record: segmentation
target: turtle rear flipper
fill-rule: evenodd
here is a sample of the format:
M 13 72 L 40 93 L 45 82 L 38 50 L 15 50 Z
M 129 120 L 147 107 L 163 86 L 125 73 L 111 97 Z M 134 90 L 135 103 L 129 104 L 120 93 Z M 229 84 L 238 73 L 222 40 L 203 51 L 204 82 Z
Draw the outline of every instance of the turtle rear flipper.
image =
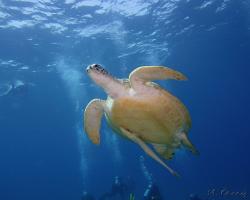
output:
M 173 175 L 179 177 L 179 174 L 172 169 L 158 157 L 158 155 L 151 149 L 150 149 L 146 143 L 138 137 L 137 138 L 136 134 L 132 133 L 129 131 L 125 129 L 121 128 L 121 130 L 124 134 L 124 135 L 130 139 L 134 142 L 138 144 L 144 151 L 146 153 L 152 158 L 158 162 L 162 165 Z
M 195 147 L 190 141 L 187 136 L 186 133 L 181 133 L 180 136 L 179 135 L 182 145 L 184 146 L 188 149 L 195 155 L 199 155 L 199 152 Z

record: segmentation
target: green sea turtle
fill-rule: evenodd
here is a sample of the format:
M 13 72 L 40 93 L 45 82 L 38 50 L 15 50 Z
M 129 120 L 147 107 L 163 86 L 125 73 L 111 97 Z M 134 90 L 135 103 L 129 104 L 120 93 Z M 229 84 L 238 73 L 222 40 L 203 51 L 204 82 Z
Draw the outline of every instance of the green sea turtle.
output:
M 190 115 L 185 107 L 178 99 L 162 88 L 157 84 L 151 81 L 156 80 L 172 79 L 179 80 L 186 80 L 186 77 L 182 74 L 169 68 L 161 66 L 145 66 L 139 67 L 131 72 L 128 79 L 117 79 L 112 76 L 99 64 L 93 64 L 87 67 L 87 73 L 94 82 L 105 90 L 108 95 L 107 100 L 93 99 L 86 107 L 84 114 L 84 129 L 91 141 L 95 144 L 100 144 L 100 136 L 99 132 L 102 115 L 104 114 L 108 122 L 116 133 L 136 143 L 151 157 L 157 161 L 170 171 L 174 175 L 178 174 L 159 158 L 171 159 L 173 157 L 175 150 L 183 145 L 196 155 L 198 152 L 189 140 L 187 134 L 191 125 Z M 152 145 L 156 153 L 148 145 Z

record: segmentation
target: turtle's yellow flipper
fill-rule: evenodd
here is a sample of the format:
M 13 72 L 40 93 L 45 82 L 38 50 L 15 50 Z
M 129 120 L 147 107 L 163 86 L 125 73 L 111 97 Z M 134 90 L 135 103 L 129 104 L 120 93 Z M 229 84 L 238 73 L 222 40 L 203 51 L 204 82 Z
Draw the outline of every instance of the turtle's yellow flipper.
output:
M 152 158 L 158 162 L 162 165 L 173 175 L 179 177 L 179 174 L 172 169 L 157 156 L 153 150 L 148 147 L 144 141 L 143 141 L 138 137 L 134 134 L 123 128 L 121 128 L 121 130 L 125 136 L 126 136 L 134 142 L 138 144 L 145 152 L 146 153 Z
M 100 136 L 99 132 L 101 120 L 102 114 L 103 116 L 104 106 L 104 101 L 99 99 L 92 99 L 94 100 L 90 101 L 86 108 L 84 112 L 84 121 L 83 123 L 84 129 L 91 141 L 95 144 L 99 144 L 100 142 Z
M 190 141 L 187 136 L 186 133 L 183 133 L 180 135 L 182 144 L 187 148 L 195 155 L 199 155 L 199 152 L 195 147 Z
M 171 69 L 167 67 L 161 66 L 141 66 L 132 71 L 129 76 L 129 79 L 132 85 L 134 81 L 150 82 L 154 80 L 164 80 L 168 79 L 181 80 L 187 80 L 187 78 L 181 73 L 177 71 Z

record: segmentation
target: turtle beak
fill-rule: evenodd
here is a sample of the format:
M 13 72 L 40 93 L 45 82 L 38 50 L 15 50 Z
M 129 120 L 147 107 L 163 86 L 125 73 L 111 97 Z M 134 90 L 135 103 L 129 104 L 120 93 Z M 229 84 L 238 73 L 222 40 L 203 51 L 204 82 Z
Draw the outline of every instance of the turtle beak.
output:
M 94 69 L 96 69 L 101 65 L 96 64 L 93 64 L 89 65 L 86 69 L 87 73 L 88 72 Z
M 91 65 L 89 65 L 88 67 L 87 65 L 86 72 L 88 73 L 90 71 L 91 67 Z

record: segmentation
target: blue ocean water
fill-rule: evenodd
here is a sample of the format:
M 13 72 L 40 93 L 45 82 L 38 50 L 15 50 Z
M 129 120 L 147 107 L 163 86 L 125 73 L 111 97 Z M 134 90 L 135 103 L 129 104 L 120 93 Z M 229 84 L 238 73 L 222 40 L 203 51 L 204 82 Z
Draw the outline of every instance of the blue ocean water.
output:
M 98 199 L 104 194 L 110 191 L 115 176 L 120 176 L 128 187 L 127 194 L 133 191 L 136 200 L 142 198 L 151 181 L 158 187 L 163 199 L 188 200 L 191 194 L 197 195 L 201 199 L 228 200 L 249 199 L 250 185 L 249 129 L 250 93 L 250 72 L 249 65 L 250 43 L 250 2 L 246 0 L 138 0 L 131 1 L 115 0 L 0 0 L 0 200 L 81 200 L 84 190 Z M 166 162 L 180 174 L 181 178 L 174 177 L 160 165 L 146 155 L 137 145 L 114 134 L 103 118 L 101 126 L 101 144 L 97 146 L 91 143 L 82 129 L 82 112 L 90 100 L 94 98 L 106 99 L 106 95 L 103 90 L 94 84 L 85 72 L 86 67 L 93 63 L 100 63 L 115 77 L 126 78 L 134 68 L 144 65 L 164 65 L 181 72 L 188 77 L 188 81 L 183 82 L 171 80 L 156 82 L 182 100 L 189 110 L 192 118 L 192 126 L 189 136 L 200 152 L 198 157 L 183 149 L 179 150 L 173 160 Z

